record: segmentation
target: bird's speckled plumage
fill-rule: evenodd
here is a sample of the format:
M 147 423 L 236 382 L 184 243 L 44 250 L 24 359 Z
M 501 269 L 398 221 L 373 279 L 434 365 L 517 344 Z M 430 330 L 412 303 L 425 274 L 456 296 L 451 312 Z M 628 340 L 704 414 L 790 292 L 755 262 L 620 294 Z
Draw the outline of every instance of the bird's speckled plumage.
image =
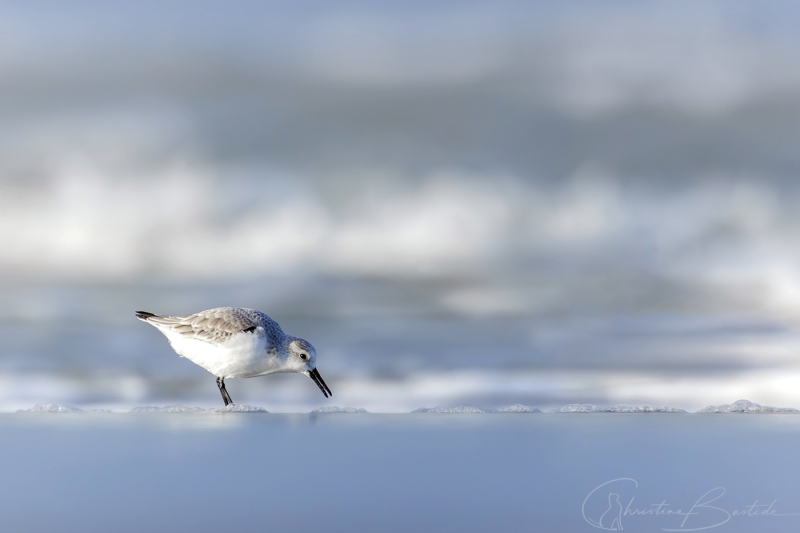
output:
M 261 327 L 268 340 L 267 344 L 273 346 L 279 346 L 283 341 L 287 337 L 277 323 L 267 315 L 259 311 L 250 309 L 230 307 L 223 307 L 203 311 L 185 316 L 159 316 L 155 315 L 145 318 L 146 321 L 161 329 L 166 329 L 187 337 L 215 344 L 223 343 L 234 335 L 243 332 L 255 333 L 254 329 Z

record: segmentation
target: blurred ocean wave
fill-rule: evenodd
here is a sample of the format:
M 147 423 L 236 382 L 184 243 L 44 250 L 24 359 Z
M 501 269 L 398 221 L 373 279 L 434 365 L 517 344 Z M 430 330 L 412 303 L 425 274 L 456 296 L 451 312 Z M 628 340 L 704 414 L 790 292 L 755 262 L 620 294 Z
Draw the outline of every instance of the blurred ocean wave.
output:
M 24 407 L 49 401 L 113 405 L 217 400 L 205 374 L 173 355 L 162 338 L 134 321 L 133 309 L 178 315 L 225 304 L 259 308 L 275 317 L 287 331 L 308 337 L 320 350 L 320 368 L 346 403 L 377 411 L 445 404 L 659 403 L 690 409 L 743 397 L 778 405 L 800 405 L 792 379 L 800 313 L 800 267 L 796 137 L 800 116 L 800 43 L 793 32 L 798 10 L 789 4 L 768 10 L 749 2 L 572 4 L 503 2 L 495 4 L 284 4 L 240 3 L 241 10 L 194 4 L 109 6 L 79 2 L 42 11 L 23 6 L 0 8 L 0 92 L 0 329 L 4 340 L 0 360 L 0 406 Z M 247 401 L 274 410 L 317 407 L 317 397 L 287 376 L 235 383 Z
M 273 184 L 272 180 L 203 179 L 203 173 L 184 171 L 126 178 L 102 169 L 75 173 L 59 172 L 43 183 L 0 184 L 0 234 L 5 246 L 0 263 L 4 277 L 36 283 L 161 283 L 239 285 L 269 276 L 291 286 L 329 278 L 351 280 L 354 287 L 362 277 L 440 288 L 427 304 L 433 311 L 478 316 L 505 315 L 545 315 L 555 311 L 638 312 L 758 313 L 780 319 L 794 319 L 800 310 L 797 242 L 800 224 L 791 196 L 759 183 L 723 181 L 676 191 L 630 192 L 611 179 L 574 179 L 553 190 L 515 179 L 441 174 L 417 186 L 370 186 L 355 189 L 348 199 L 330 203 L 312 184 Z

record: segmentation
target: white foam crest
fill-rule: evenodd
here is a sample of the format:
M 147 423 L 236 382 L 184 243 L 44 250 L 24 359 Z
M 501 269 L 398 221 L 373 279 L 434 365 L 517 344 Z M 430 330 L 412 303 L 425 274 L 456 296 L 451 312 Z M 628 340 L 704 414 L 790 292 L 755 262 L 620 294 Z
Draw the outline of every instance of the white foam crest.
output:
M 764 406 L 744 399 L 740 399 L 732 404 L 725 404 L 717 406 L 708 406 L 697 412 L 702 413 L 739 413 L 756 414 L 760 413 L 764 414 L 775 413 L 800 414 L 800 410 L 792 408 L 784 408 Z
M 289 271 L 298 267 L 320 271 L 351 272 L 407 271 L 411 266 L 440 272 L 456 261 L 480 259 L 505 231 L 511 213 L 503 194 L 488 194 L 488 185 L 460 184 L 456 178 L 435 178 L 421 188 L 379 198 L 353 197 L 343 209 L 316 199 L 314 193 L 297 187 L 279 195 L 274 194 L 299 177 L 281 176 L 256 180 L 219 179 L 210 166 L 178 154 L 173 160 L 157 160 L 143 166 L 137 159 L 149 160 L 134 147 L 119 156 L 123 161 L 104 162 L 85 155 L 64 154 L 61 160 L 54 154 L 54 168 L 45 170 L 46 180 L 31 185 L 0 181 L 0 238 L 8 244 L 0 260 L 0 267 L 9 272 L 48 278 L 131 279 L 143 273 L 179 278 L 212 279 L 243 273 L 254 275 Z M 233 186 L 253 190 L 253 194 L 242 198 L 229 192 Z
M 603 412 L 603 408 L 595 405 L 587 404 L 569 404 L 557 409 L 550 412 L 575 413 L 590 413 Z
M 329 406 L 325 406 L 314 409 L 310 413 L 346 413 L 350 414 L 357 413 L 367 413 L 366 409 L 360 408 L 349 407 Z
M 23 409 L 17 410 L 18 413 L 27 412 L 36 412 L 59 413 L 70 413 L 83 412 L 82 409 L 57 403 L 48 403 L 46 404 L 37 404 L 29 409 Z
M 330 245 L 321 259 L 328 268 L 349 272 L 386 272 L 393 273 L 414 271 L 430 273 L 441 272 L 448 267 L 454 267 L 457 260 L 481 260 L 504 236 L 517 211 L 510 204 L 516 203 L 511 189 L 506 190 L 494 179 L 490 187 L 471 176 L 448 174 L 432 175 L 430 180 L 419 188 L 408 190 L 385 189 L 366 193 L 365 197 L 358 199 L 359 208 L 328 235 Z M 479 217 L 475 216 L 476 211 L 483 214 Z
M 425 413 L 448 414 L 461 414 L 484 413 L 487 411 L 473 406 L 462 406 L 450 407 L 438 406 L 433 408 L 420 408 L 411 412 L 414 413 Z
M 268 413 L 267 409 L 261 407 L 239 404 L 236 404 L 214 409 L 210 411 L 217 412 L 231 412 L 254 413 Z
M 518 404 L 513 405 L 499 408 L 492 411 L 492 412 L 503 413 L 541 413 L 542 411 L 535 407 Z
M 162 407 L 156 406 L 142 406 L 131 409 L 130 413 L 197 413 L 204 412 L 207 410 L 197 407 L 188 407 L 180 405 L 174 405 L 172 406 L 166 406 Z
M 639 405 L 629 406 L 625 405 L 609 406 L 604 407 L 590 404 L 568 404 L 558 409 L 552 410 L 553 413 L 686 413 L 687 411 L 677 408 L 667 406 L 657 407 L 646 405 Z

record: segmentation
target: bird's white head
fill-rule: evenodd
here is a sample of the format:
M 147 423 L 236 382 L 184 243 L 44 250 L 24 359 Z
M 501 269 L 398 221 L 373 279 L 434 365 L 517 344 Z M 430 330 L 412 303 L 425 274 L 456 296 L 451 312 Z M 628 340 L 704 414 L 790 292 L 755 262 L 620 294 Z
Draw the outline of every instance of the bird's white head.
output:
M 302 373 L 310 370 L 316 368 L 316 350 L 309 342 L 299 338 L 293 338 L 288 344 L 286 365 L 296 372 Z
M 327 386 L 316 368 L 316 363 L 317 357 L 315 348 L 309 342 L 299 338 L 293 338 L 288 345 L 288 354 L 286 364 L 292 371 L 304 374 L 308 376 L 315 382 L 326 397 L 333 395 Z

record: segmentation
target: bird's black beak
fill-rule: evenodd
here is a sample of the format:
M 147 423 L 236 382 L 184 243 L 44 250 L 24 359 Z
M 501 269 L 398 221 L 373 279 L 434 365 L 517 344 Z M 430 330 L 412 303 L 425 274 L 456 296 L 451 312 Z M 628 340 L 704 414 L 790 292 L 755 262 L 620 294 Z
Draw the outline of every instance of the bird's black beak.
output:
M 317 385 L 326 397 L 332 396 L 332 393 L 325 383 L 321 376 L 316 368 L 312 369 L 314 370 L 309 371 L 308 375 Z

